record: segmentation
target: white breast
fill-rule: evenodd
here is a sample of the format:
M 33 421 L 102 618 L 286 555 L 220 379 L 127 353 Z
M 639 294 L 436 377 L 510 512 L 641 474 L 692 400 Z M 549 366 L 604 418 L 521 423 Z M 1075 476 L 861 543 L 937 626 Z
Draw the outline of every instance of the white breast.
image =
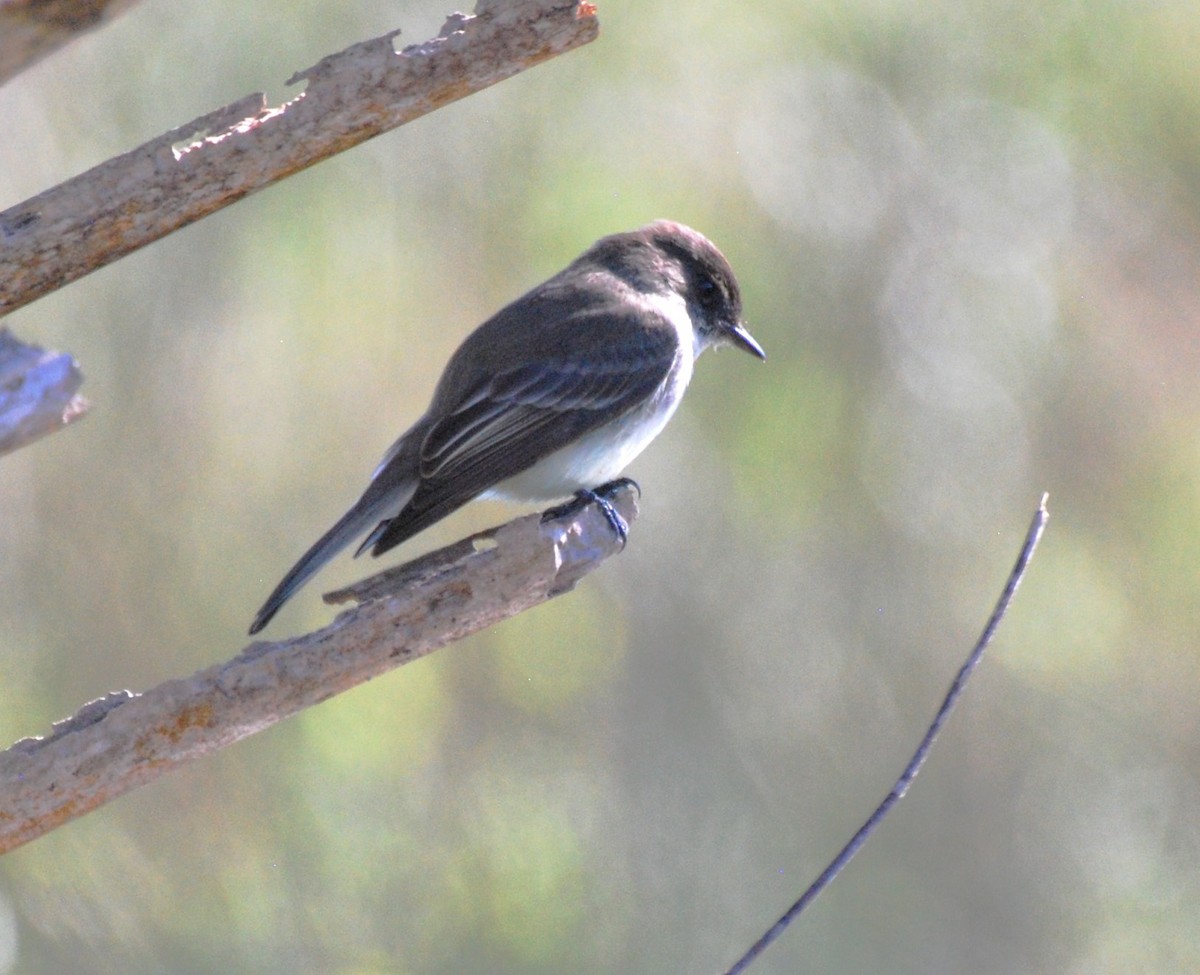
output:
M 661 432 L 675 411 L 692 376 L 695 358 L 700 351 L 685 303 L 680 296 L 647 296 L 645 300 L 675 325 L 679 339 L 677 357 L 664 380 L 644 404 L 584 436 L 574 443 L 546 457 L 524 472 L 497 485 L 483 497 L 539 501 L 562 498 L 584 488 L 596 488 L 619 477 L 632 460 Z

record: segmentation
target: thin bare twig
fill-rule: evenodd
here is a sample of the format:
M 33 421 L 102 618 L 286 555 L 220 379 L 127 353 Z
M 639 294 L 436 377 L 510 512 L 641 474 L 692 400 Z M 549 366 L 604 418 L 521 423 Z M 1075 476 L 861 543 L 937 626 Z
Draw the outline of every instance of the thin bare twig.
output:
M 124 690 L 90 703 L 44 738 L 21 740 L 0 754 L 0 853 L 7 852 L 171 770 L 268 727 L 294 713 L 566 591 L 622 546 L 599 507 L 592 503 L 573 516 L 543 522 L 538 514 L 522 517 L 326 597 L 332 603 L 356 598 L 360 604 L 315 633 L 276 643 L 254 642 L 232 660 L 137 695 Z M 628 523 L 637 515 L 634 491 L 625 487 L 612 501 Z
M 289 84 L 306 81 L 305 91 L 280 107 L 268 108 L 260 92 L 190 122 L 0 214 L 0 317 L 173 231 L 326 158 L 594 39 L 599 32 L 594 7 L 585 0 L 478 0 L 475 16 L 451 15 L 438 37 L 396 53 L 392 42 L 398 31 L 347 48 L 294 75 Z
M 802 895 L 724 975 L 740 975 L 807 907 L 836 877 L 857 853 L 899 800 L 903 798 L 923 765 L 935 740 L 958 701 L 969 679 L 995 634 L 1014 596 L 1037 546 L 1048 518 L 1046 507 L 1048 496 L 1044 494 L 1026 536 L 1020 553 L 1003 591 L 976 644 L 959 670 L 934 718 L 908 764 L 888 794 L 862 826 Z

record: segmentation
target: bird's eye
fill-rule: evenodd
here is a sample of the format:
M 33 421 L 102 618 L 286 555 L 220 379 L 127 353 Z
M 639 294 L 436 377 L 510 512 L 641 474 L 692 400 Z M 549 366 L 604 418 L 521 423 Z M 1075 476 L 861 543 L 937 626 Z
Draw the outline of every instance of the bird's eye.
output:
M 701 303 L 707 307 L 716 304 L 720 296 L 719 288 L 713 279 L 705 277 L 701 280 L 698 285 L 699 296 Z

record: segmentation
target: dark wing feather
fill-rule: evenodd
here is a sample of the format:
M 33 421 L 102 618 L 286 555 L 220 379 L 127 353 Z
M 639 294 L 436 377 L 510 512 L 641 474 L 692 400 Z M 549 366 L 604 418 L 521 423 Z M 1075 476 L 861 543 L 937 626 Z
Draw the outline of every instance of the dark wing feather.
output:
M 608 328 L 614 342 L 607 346 L 542 357 L 492 376 L 480 377 L 445 415 L 432 425 L 420 449 L 420 484 L 407 506 L 373 535 L 375 556 L 410 538 L 495 485 L 533 466 L 536 462 L 645 402 L 668 376 L 679 349 L 673 329 L 646 329 L 627 319 L 617 319 L 610 310 L 594 310 L 571 324 L 584 331 Z

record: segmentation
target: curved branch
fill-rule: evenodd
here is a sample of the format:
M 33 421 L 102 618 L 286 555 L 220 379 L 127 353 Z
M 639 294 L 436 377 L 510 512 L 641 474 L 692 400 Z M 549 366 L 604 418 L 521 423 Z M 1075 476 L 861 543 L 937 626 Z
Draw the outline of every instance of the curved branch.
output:
M 283 642 L 254 642 L 231 660 L 140 694 L 120 691 L 84 706 L 45 738 L 23 739 L 0 754 L 0 853 L 7 852 L 185 763 L 225 747 L 303 709 L 566 591 L 621 547 L 600 507 L 593 503 L 572 516 L 543 522 L 539 514 L 524 516 L 325 597 L 327 602 L 359 601 L 321 630 Z M 634 492 L 626 486 L 612 500 L 628 523 L 637 515 Z
M 928 757 L 934 743 L 965 690 L 966 685 L 1002 622 L 1031 561 L 1049 517 L 1046 507 L 1048 495 L 1044 493 L 1026 535 L 1020 552 L 1004 588 L 978 639 L 954 678 L 940 706 L 911 759 L 889 792 L 854 835 L 803 893 L 724 975 L 741 975 L 755 959 L 781 935 L 833 881 L 850 862 L 894 807 L 906 794 Z

